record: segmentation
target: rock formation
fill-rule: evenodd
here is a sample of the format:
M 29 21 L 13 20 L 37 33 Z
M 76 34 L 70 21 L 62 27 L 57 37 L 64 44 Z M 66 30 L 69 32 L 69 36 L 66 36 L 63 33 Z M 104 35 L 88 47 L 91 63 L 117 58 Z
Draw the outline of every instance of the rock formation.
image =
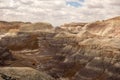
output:
M 88 23 L 76 23 L 72 22 L 74 23 L 65 24 L 60 26 L 60 28 L 64 30 L 75 34 L 79 32 L 80 32 L 81 28 L 87 24 Z
M 63 79 L 68 80 L 120 80 L 120 45 L 119 47 L 120 37 L 119 29 L 120 23 L 120 17 L 116 17 L 111 19 L 89 23 L 74 23 L 66 24 L 56 28 L 54 28 L 49 24 L 45 24 L 43 27 L 43 23 L 34 23 L 22 24 L 15 33 L 17 35 L 12 36 L 8 35 L 2 36 L 0 42 L 1 45 L 5 46 L 12 51 L 12 55 L 17 59 L 8 63 L 10 64 L 5 66 L 14 67 L 31 67 L 36 69 L 40 71 L 43 71 L 49 75 L 57 80 Z M 8 32 L 7 33 L 7 34 L 11 32 L 12 31 Z
M 28 32 L 38 31 L 49 30 L 53 28 L 51 24 L 47 23 L 41 23 L 43 22 L 39 23 L 41 22 L 37 23 L 29 24 L 24 24 L 20 26 L 20 31 L 23 32 L 28 31 L 26 32 L 30 31 Z
M 4 48 L 0 47 L 0 65 L 3 66 L 5 65 L 5 61 L 8 60 L 13 60 L 14 59 L 12 54 L 8 48 Z
M 48 75 L 43 72 L 38 71 L 34 69 L 26 67 L 2 67 L 4 68 L 0 68 L 0 77 L 1 75 L 0 80 L 55 80 L 52 78 Z
M 100 21 L 99 21 L 87 24 L 85 27 L 86 27 L 88 31 L 98 35 L 104 36 L 115 37 L 120 37 L 119 32 L 120 21 L 120 17 L 116 17 L 111 19 Z

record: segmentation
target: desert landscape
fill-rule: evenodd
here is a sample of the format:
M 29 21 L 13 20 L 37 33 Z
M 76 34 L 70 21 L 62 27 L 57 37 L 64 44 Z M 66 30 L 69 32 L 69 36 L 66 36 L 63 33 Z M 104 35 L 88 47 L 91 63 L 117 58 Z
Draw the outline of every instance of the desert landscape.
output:
M 34 23 L 28 22 L 20 22 L 16 21 L 10 22 L 4 21 L 0 21 L 0 77 L 1 75 L 0 80 L 120 80 L 120 26 L 120 16 L 119 16 L 108 19 L 99 21 L 98 21 L 86 23 L 78 22 L 67 23 L 56 27 L 49 23 L 41 22 Z

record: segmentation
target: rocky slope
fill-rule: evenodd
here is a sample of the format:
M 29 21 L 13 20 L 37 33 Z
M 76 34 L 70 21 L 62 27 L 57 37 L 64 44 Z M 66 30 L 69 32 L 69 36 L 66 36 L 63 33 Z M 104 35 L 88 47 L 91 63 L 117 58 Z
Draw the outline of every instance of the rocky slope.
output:
M 4 68 L 0 68 L 0 77 L 1 75 L 0 80 L 55 80 L 52 78 L 48 75 L 44 73 L 31 68 L 25 67 L 2 67 Z
M 5 66 L 18 67 L 31 67 L 44 72 L 56 79 L 60 80 L 120 80 L 120 48 L 119 44 L 120 40 L 119 31 L 120 21 L 120 17 L 115 17 L 117 18 L 114 18 L 102 21 L 99 21 L 91 23 L 72 23 L 63 25 L 57 28 L 50 27 L 52 26 L 48 24 L 44 25 L 46 26 L 45 30 L 43 27 L 45 27 L 43 25 L 41 29 L 40 27 L 42 26 L 35 26 L 35 24 L 29 24 L 29 26 L 20 27 L 18 31 L 13 31 L 16 35 L 13 36 L 7 35 L 1 38 L 0 43 L 2 47 L 6 47 L 11 50 L 12 55 L 15 59 L 14 61 L 10 61 L 6 60 L 5 62 Z
M 103 36 L 116 37 L 120 37 L 119 27 L 120 25 L 120 17 L 116 17 L 111 19 L 101 21 L 93 22 L 95 23 L 90 23 L 85 26 L 89 32 L 91 32 L 95 34 Z
M 83 27 L 84 26 L 88 23 L 76 23 L 72 22 L 74 23 L 65 24 L 60 26 L 60 28 L 71 33 L 75 34 L 79 32 L 80 32 Z

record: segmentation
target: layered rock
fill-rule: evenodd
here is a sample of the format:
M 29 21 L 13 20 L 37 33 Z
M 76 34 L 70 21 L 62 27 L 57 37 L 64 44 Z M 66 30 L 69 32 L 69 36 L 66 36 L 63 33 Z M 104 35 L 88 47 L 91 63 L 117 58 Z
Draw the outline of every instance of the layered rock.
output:
M 38 48 L 38 43 L 37 45 L 38 40 L 37 39 L 37 35 L 35 34 L 31 34 L 23 33 L 23 34 L 12 36 L 7 36 L 2 38 L 0 44 L 7 47 L 12 50 L 17 50 L 30 49 L 34 49 Z
M 116 17 L 111 19 L 101 21 L 93 22 L 95 23 L 90 23 L 85 26 L 89 32 L 99 35 L 103 36 L 116 37 L 120 37 L 119 33 L 120 33 L 119 29 L 120 25 L 120 17 Z
M 71 33 L 74 33 L 75 34 L 81 31 L 82 27 L 86 25 L 88 23 L 76 23 L 72 22 L 74 23 L 65 24 L 60 26 L 60 28 Z
M 9 30 L 14 29 L 19 29 L 21 25 L 26 24 L 31 24 L 28 22 L 12 22 L 0 21 L 0 35 L 8 32 Z
M 53 28 L 51 24 L 47 23 L 41 23 L 43 22 L 39 23 L 31 23 L 25 22 L 27 23 L 21 22 L 2 22 L 2 20 L 0 24 L 3 25 L 2 24 L 7 28 L 9 28 L 8 31 L 1 35 L 0 36 L 0 44 L 9 48 L 9 49 L 16 50 L 31 49 L 37 49 L 38 47 L 38 39 L 39 35 L 46 33 L 50 33 L 54 31 L 52 30 Z M 14 25 L 18 25 L 20 27 L 14 27 Z M 4 29 L 3 26 L 0 27 L 3 29 Z M 9 27 L 9 25 L 11 26 L 13 27 Z
M 0 47 L 0 66 L 2 66 L 6 65 L 5 61 L 9 60 L 13 61 L 11 60 L 14 60 L 13 56 L 10 50 L 9 49 Z
M 26 67 L 2 67 L 4 68 L 0 68 L 0 77 L 1 75 L 0 80 L 55 80 L 52 78 L 48 75 L 42 72 L 40 72 L 34 69 Z
M 32 32 L 35 31 L 41 31 L 46 30 L 47 31 L 53 28 L 54 27 L 50 24 L 48 23 L 44 23 L 40 22 L 42 23 L 38 22 L 40 23 L 27 24 L 25 24 L 21 25 L 20 30 L 21 31 L 23 32 L 28 31 L 26 32 L 30 31 Z
M 1 44 L 6 46 L 10 49 L 11 49 L 13 54 L 16 58 L 16 61 L 12 62 L 11 62 L 9 66 L 18 66 L 16 67 L 23 66 L 32 67 L 38 70 L 46 72 L 48 74 L 53 77 L 57 80 L 64 78 L 70 80 L 119 80 L 120 78 L 120 58 L 120 48 L 119 44 L 120 40 L 119 35 L 119 21 L 120 23 L 119 17 L 118 17 L 107 20 L 101 21 L 85 24 L 79 23 L 81 24 L 77 23 L 68 24 L 58 28 L 47 27 L 43 28 L 44 26 L 41 29 L 39 25 L 36 28 L 35 24 L 28 24 L 23 27 L 20 28 L 20 29 L 15 36 L 8 36 L 1 39 Z M 79 25 L 79 30 L 78 28 Z

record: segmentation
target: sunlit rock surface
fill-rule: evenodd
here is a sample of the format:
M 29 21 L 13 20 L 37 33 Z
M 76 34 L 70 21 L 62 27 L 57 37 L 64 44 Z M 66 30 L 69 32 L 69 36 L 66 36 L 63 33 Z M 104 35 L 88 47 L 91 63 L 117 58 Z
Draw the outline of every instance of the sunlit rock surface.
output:
M 6 61 L 7 66 L 6 64 L 5 66 L 14 67 L 31 67 L 38 70 L 46 73 L 57 80 L 63 79 L 64 80 L 120 80 L 120 43 L 119 45 L 120 39 L 119 33 L 120 21 L 120 17 L 116 17 L 111 19 L 89 23 L 74 23 L 66 24 L 56 28 L 53 27 L 49 24 L 45 24 L 44 26 L 40 23 L 36 25 L 37 24 L 30 23 L 22 24 L 22 27 L 16 28 L 19 30 L 13 30 L 6 33 L 13 33 L 16 35 L 6 35 L 1 37 L 0 42 L 1 45 L 6 47 L 11 50 L 11 54 L 16 59 L 13 61 Z M 46 26 L 45 28 L 42 27 Z
M 44 73 L 31 68 L 25 67 L 2 67 L 4 68 L 0 68 L 0 77 L 1 75 L 0 80 L 55 80 L 52 78 L 48 75 Z

